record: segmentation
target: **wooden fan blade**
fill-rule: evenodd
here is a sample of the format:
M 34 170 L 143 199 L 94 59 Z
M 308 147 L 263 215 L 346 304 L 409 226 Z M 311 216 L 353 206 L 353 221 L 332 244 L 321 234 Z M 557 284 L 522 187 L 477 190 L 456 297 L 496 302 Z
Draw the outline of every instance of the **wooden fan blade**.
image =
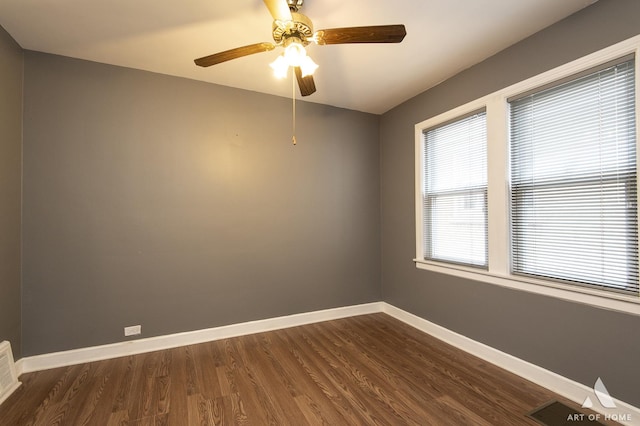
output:
M 292 15 L 286 0 L 263 0 L 274 20 L 278 20 L 284 22 L 288 21 L 292 21 Z
M 300 67 L 295 67 L 295 73 L 300 91 L 302 96 L 308 96 L 314 93 L 316 89 L 315 83 L 312 75 L 310 75 L 303 77 L 302 72 Z
M 194 60 L 195 64 L 202 67 L 206 67 L 210 66 L 234 59 L 254 54 L 273 50 L 276 46 L 272 43 L 264 42 L 237 48 L 221 52 Z
M 405 25 L 398 25 L 369 26 L 357 27 L 349 27 L 320 30 L 315 33 L 315 39 L 318 45 L 337 44 L 360 43 L 400 43 L 406 35 Z

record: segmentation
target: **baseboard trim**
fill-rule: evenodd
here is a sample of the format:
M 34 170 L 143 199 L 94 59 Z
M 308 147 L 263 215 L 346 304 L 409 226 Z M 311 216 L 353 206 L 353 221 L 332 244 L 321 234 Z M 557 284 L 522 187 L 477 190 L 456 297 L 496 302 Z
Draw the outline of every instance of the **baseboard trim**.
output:
M 23 359 L 21 359 L 15 362 L 16 373 L 18 377 L 24 372 L 24 368 L 23 367 L 24 363 Z
M 435 337 L 464 351 L 483 359 L 561 395 L 581 405 L 587 396 L 595 401 L 593 389 L 555 373 L 454 332 L 436 324 L 384 302 L 371 303 L 304 313 L 187 332 L 98 346 L 21 358 L 15 363 L 18 375 L 25 373 L 131 355 L 240 336 L 361 315 L 383 312 L 419 330 Z M 604 417 L 615 415 L 618 422 L 627 425 L 640 424 L 640 409 L 629 404 L 614 398 L 616 409 L 606 409 L 595 402 L 592 409 Z
M 19 374 L 120 357 L 212 341 L 308 324 L 366 314 L 383 312 L 381 302 L 365 304 L 317 311 L 229 325 L 218 327 L 134 340 L 123 342 L 26 357 L 20 360 Z
M 629 425 L 640 425 L 640 409 L 627 403 L 613 398 L 616 405 L 616 409 L 609 409 L 599 406 L 594 395 L 594 390 L 582 384 L 533 364 L 471 339 L 382 301 L 382 312 L 387 314 L 415 328 L 482 359 L 489 362 L 567 398 L 580 405 L 582 404 L 588 395 L 594 401 L 594 405 L 591 409 L 603 415 L 600 420 L 604 420 L 608 416 L 622 424 Z

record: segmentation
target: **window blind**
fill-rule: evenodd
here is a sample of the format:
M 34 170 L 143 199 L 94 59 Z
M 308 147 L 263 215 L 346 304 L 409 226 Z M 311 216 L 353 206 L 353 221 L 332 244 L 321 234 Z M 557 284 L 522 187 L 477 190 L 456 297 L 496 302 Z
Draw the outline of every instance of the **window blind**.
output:
M 634 59 L 624 59 L 541 90 L 510 100 L 511 184 L 511 238 L 512 272 L 638 295 L 638 239 Z
M 487 268 L 487 183 L 486 112 L 483 110 L 472 113 L 423 132 L 424 150 L 424 168 L 425 172 L 423 193 L 424 209 L 424 249 L 425 259 L 454 263 Z

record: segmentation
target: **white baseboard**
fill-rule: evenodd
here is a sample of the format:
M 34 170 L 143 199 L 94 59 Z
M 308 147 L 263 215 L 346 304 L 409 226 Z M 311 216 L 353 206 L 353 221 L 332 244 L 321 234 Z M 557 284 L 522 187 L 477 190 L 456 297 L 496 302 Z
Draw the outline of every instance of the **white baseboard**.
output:
M 23 367 L 24 363 L 23 359 L 21 359 L 15 362 L 15 364 L 16 372 L 18 376 L 18 377 L 24 373 L 25 372 Z
M 487 361 L 563 396 L 581 405 L 588 395 L 594 401 L 594 390 L 584 385 L 545 369 L 454 332 L 422 318 L 383 302 L 376 302 L 367 304 L 317 311 L 206 329 L 73 350 L 22 358 L 15 363 L 18 374 L 125 356 L 263 332 L 360 315 L 383 312 L 415 328 L 469 353 Z M 640 409 L 629 404 L 614 398 L 616 409 L 606 409 L 595 402 L 592 410 L 602 414 L 601 421 L 607 416 L 618 416 L 614 419 L 625 425 L 640 425 Z
M 415 328 L 456 347 L 539 385 L 565 397 L 579 405 L 583 403 L 588 396 L 595 401 L 591 409 L 601 414 L 600 420 L 605 420 L 606 415 L 624 425 L 640 425 L 640 409 L 627 403 L 613 398 L 616 405 L 616 409 L 609 409 L 599 406 L 595 397 L 593 389 L 560 375 L 454 332 L 422 318 L 383 302 L 382 307 L 383 312 Z
M 98 346 L 32 356 L 23 358 L 19 362 L 19 374 L 78 364 L 155 351 L 228 338 L 308 324 L 359 315 L 382 312 L 382 306 L 380 302 L 324 310 L 248 322 L 212 328 L 134 340 Z

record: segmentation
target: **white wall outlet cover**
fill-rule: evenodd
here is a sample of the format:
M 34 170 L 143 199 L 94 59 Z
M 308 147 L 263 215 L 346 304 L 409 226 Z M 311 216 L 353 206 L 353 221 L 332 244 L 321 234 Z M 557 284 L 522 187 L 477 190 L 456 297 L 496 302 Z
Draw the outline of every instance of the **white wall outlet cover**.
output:
M 129 326 L 124 328 L 124 335 L 126 336 L 139 335 L 141 334 L 141 325 L 137 325 L 133 326 Z

